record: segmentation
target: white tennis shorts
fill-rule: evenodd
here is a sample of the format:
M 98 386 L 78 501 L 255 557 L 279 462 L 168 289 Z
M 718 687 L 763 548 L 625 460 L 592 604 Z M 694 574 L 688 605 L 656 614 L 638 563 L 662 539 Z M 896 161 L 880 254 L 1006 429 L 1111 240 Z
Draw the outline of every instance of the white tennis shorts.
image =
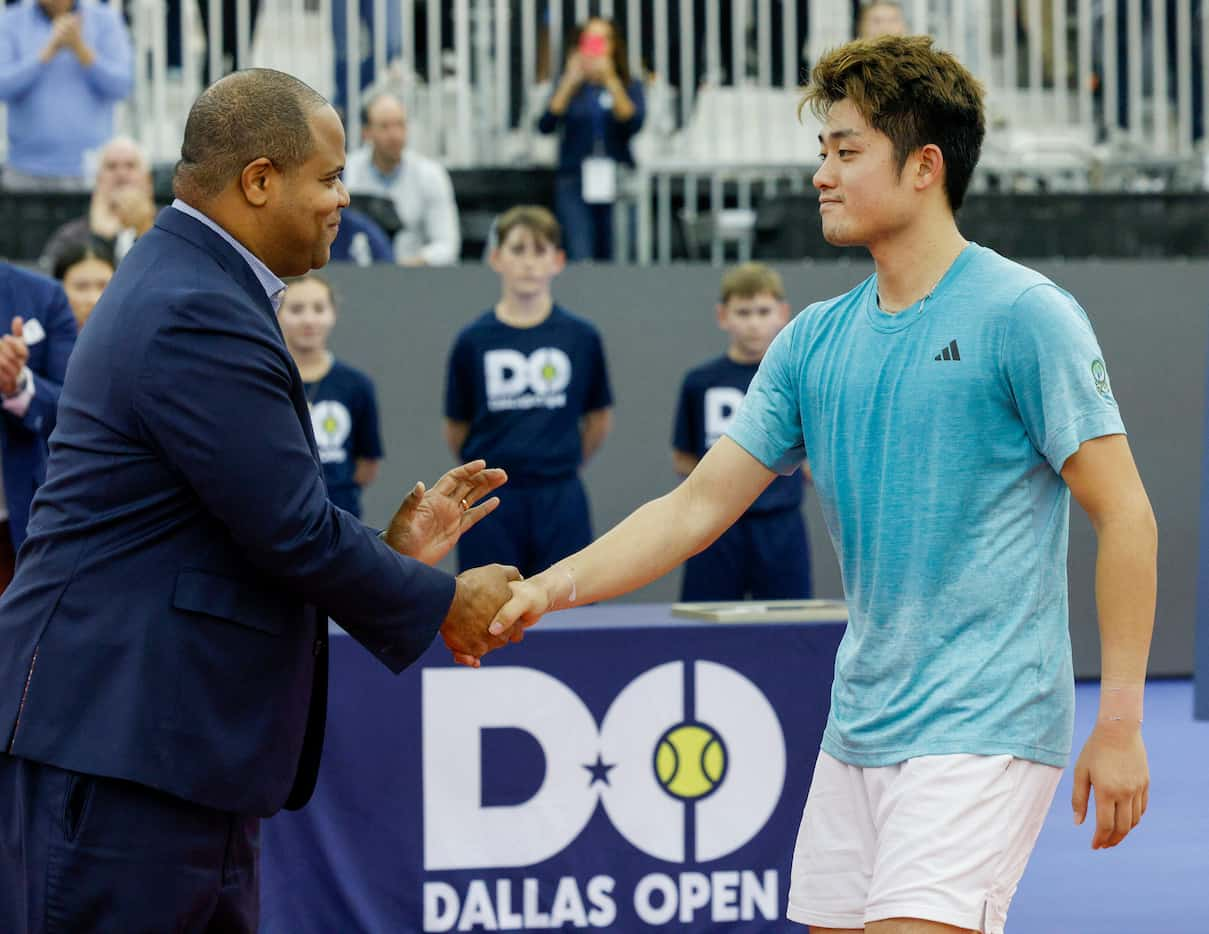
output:
M 989 934 L 1003 934 L 1007 911 L 1055 793 L 1062 769 L 1008 756 L 946 755 L 920 757 L 887 767 L 859 768 L 819 753 L 793 856 L 787 917 L 794 922 L 824 927 L 862 929 L 866 923 L 892 918 L 910 918 L 934 921 Z

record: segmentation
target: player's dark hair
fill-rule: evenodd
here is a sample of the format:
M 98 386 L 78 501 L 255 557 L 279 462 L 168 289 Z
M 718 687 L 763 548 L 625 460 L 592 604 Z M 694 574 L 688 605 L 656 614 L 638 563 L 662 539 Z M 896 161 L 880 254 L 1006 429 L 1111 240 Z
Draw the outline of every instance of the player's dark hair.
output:
M 851 102 L 870 126 L 888 136 L 893 144 L 900 175 L 910 155 L 928 144 L 938 145 L 944 158 L 945 192 L 954 213 L 960 208 L 979 157 L 986 129 L 982 85 L 951 53 L 934 48 L 931 36 L 884 36 L 873 39 L 852 41 L 826 53 L 815 66 L 799 106 L 799 114 L 807 106 L 822 120 L 833 105 L 845 99 Z

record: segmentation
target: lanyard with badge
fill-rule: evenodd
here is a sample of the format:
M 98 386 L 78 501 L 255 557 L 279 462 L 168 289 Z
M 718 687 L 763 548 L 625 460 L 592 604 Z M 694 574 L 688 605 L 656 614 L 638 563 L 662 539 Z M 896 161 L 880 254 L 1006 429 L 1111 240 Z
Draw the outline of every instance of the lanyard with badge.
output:
M 591 108 L 591 117 L 593 136 L 593 154 L 584 159 L 582 166 L 581 186 L 583 201 L 588 204 L 612 204 L 617 198 L 617 163 L 605 154 L 606 115 L 612 111 L 614 101 L 611 92 L 601 88 Z

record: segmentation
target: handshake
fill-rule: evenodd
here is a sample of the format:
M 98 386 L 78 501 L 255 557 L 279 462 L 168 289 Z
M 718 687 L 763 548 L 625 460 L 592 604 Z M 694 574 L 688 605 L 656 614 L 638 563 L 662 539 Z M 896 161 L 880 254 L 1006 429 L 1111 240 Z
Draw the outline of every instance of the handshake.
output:
M 419 482 L 403 501 L 383 536 L 388 545 L 400 553 L 432 565 L 442 560 L 465 532 L 492 512 L 499 504 L 498 497 L 483 498 L 507 481 L 507 476 L 502 469 L 487 468 L 484 461 L 478 460 L 450 470 L 430 490 Z M 522 641 L 525 627 L 536 621 L 536 616 L 522 620 L 495 635 L 487 628 L 513 596 L 512 582 L 521 581 L 521 574 L 514 566 L 490 565 L 468 570 L 457 576 L 455 596 L 441 627 L 442 637 L 457 663 L 478 668 L 481 655 L 510 643 Z

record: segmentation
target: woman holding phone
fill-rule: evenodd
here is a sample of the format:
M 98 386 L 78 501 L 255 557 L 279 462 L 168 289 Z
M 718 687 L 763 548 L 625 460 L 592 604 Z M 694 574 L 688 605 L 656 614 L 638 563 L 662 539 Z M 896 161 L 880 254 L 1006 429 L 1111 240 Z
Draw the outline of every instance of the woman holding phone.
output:
M 613 259 L 613 203 L 616 199 L 618 167 L 635 165 L 630 143 L 643 124 L 644 99 L 641 81 L 629 75 L 625 44 L 611 19 L 591 18 L 577 29 L 561 78 L 537 127 L 544 134 L 561 129 L 554 207 L 563 230 L 567 258 L 572 261 L 590 259 L 605 261 Z

